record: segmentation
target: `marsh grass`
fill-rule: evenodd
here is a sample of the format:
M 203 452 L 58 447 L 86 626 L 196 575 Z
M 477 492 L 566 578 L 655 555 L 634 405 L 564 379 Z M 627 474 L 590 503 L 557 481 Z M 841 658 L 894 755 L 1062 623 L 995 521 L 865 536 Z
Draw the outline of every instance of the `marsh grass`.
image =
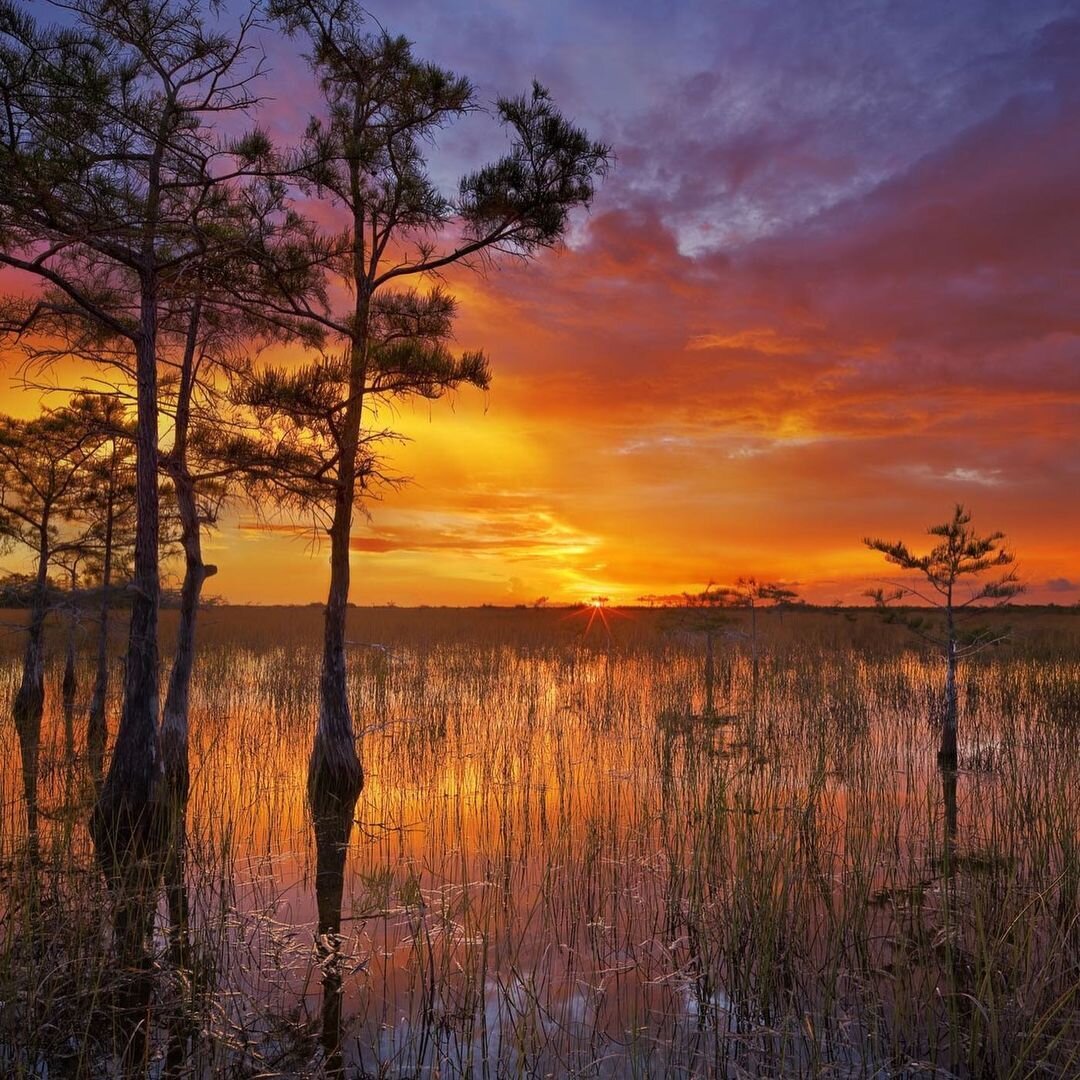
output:
M 342 985 L 342 1046 L 349 1076 L 645 1076 L 1062 1077 L 1080 1073 L 1080 767 L 1077 758 L 1078 620 L 1025 613 L 1011 644 L 964 669 L 959 774 L 938 771 L 931 727 L 942 678 L 936 662 L 866 615 L 800 614 L 766 622 L 758 677 L 739 643 L 718 652 L 717 707 L 725 722 L 702 723 L 702 645 L 644 612 L 589 637 L 563 612 L 354 611 L 351 691 L 361 726 L 367 779 L 347 860 L 341 941 L 317 943 L 313 840 L 304 800 L 304 775 L 316 701 L 318 611 L 208 610 L 194 692 L 187 884 L 191 907 L 191 965 L 181 970 L 170 959 L 166 906 L 160 906 L 150 971 L 116 970 L 107 899 L 83 824 L 92 790 L 82 762 L 64 754 L 62 717 L 49 711 L 42 769 L 43 834 L 39 862 L 27 858 L 16 739 L 9 723 L 0 729 L 0 1073 L 13 1076 L 110 1076 L 139 1023 L 149 1026 L 138 1075 L 267 1077 L 322 1074 L 323 987 Z M 13 692 L 15 652 L 0 662 L 0 690 Z M 49 670 L 48 701 L 59 700 L 58 666 Z

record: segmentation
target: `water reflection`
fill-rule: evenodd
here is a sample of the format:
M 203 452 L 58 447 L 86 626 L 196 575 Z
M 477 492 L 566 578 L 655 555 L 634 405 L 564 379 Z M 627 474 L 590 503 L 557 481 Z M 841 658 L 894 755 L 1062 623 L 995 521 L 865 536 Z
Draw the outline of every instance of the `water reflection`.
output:
M 883 1074 L 898 1061 L 920 1060 L 963 1077 L 1000 1066 L 1011 1038 L 1029 1060 L 1068 1061 L 1073 1019 L 1041 1007 L 1076 983 L 1075 758 L 1038 712 L 1042 667 L 1005 679 L 989 668 L 966 732 L 1009 740 L 1010 758 L 994 773 L 940 771 L 922 707 L 937 673 L 911 657 L 859 658 L 809 650 L 761 660 L 756 685 L 750 655 L 731 657 L 714 708 L 731 711 L 726 724 L 700 722 L 701 656 L 654 648 L 597 653 L 511 644 L 403 643 L 391 664 L 359 660 L 353 673 L 354 701 L 380 701 L 386 713 L 363 717 L 368 778 L 355 835 L 353 805 L 314 816 L 315 845 L 303 782 L 317 655 L 277 627 L 245 645 L 210 651 L 192 702 L 192 780 L 186 844 L 174 846 L 152 898 L 156 937 L 136 904 L 126 917 L 132 940 L 114 1001 L 115 1033 L 100 1024 L 85 1039 L 89 1061 L 107 1040 L 136 1073 L 144 1061 L 169 1074 L 506 1075 L 545 1073 L 598 1075 Z M 64 838 L 59 810 L 81 787 L 42 769 L 42 836 L 57 902 L 36 947 L 54 957 L 95 955 L 92 933 L 70 945 L 59 934 L 93 868 L 81 829 Z M 20 801 L 5 797 L 0 854 L 8 860 L 25 830 Z M 20 1011 L 34 1061 L 59 1060 L 59 1041 Z M 0 732 L 0 784 L 19 795 L 15 737 Z M 29 966 L 6 931 L 0 931 L 0 982 Z M 62 760 L 63 715 L 46 715 L 45 759 Z M 0 1074 L 10 1069 L 10 1014 L 0 1010 Z M 14 911 L 27 887 L 2 877 L 0 904 Z
M 944 843 L 945 861 L 947 866 L 951 865 L 958 829 L 957 790 L 957 772 L 956 768 L 941 767 L 942 801 L 944 813 Z
M 355 799 L 323 799 L 313 816 L 316 848 L 316 899 L 318 915 L 316 943 L 316 953 L 322 974 L 322 1002 L 320 1031 L 326 1071 L 327 1076 L 344 1076 L 345 1068 L 342 1046 L 342 939 L 341 930 L 346 858 L 355 815 Z

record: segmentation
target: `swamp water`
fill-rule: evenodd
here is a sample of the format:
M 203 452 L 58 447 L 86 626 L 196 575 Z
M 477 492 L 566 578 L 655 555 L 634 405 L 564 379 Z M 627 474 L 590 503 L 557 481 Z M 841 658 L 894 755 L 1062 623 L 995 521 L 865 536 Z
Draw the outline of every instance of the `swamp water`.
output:
M 380 612 L 358 614 L 350 636 L 389 647 L 354 646 L 351 680 L 366 776 L 345 865 L 340 940 L 317 940 L 314 840 L 305 798 L 305 769 L 316 707 L 319 613 L 225 609 L 206 612 L 194 689 L 187 876 L 192 946 L 187 965 L 171 961 L 166 903 L 160 905 L 143 1023 L 150 1033 L 137 1076 L 644 1076 L 1023 1077 L 1080 1075 L 1080 784 L 1075 650 L 1015 645 L 965 670 L 959 773 L 939 771 L 932 719 L 942 671 L 864 615 L 854 629 L 837 616 L 797 614 L 765 627 L 757 678 L 743 640 L 718 647 L 717 716 L 702 716 L 702 643 L 645 612 L 613 623 L 610 638 L 559 612 Z M 16 737 L 9 720 L 0 729 L 0 1066 L 3 1076 L 116 1076 L 118 1046 L 131 1032 L 116 1003 L 132 975 L 114 968 L 108 900 L 84 825 L 92 788 L 80 750 L 86 703 L 76 706 L 76 761 L 66 759 L 57 667 L 50 669 L 41 790 L 41 865 L 28 863 Z M 9 700 L 18 679 L 17 648 L 0 657 L 0 692 Z

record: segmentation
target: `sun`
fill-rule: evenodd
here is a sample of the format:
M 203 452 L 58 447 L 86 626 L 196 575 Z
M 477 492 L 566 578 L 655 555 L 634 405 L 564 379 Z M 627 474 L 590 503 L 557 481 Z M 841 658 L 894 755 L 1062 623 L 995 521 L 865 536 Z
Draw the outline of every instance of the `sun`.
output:
M 564 618 L 587 617 L 582 633 L 586 637 L 595 624 L 599 623 L 603 630 L 610 636 L 611 632 L 609 617 L 626 618 L 627 614 L 611 606 L 611 598 L 605 595 L 595 595 L 581 602 L 567 613 Z

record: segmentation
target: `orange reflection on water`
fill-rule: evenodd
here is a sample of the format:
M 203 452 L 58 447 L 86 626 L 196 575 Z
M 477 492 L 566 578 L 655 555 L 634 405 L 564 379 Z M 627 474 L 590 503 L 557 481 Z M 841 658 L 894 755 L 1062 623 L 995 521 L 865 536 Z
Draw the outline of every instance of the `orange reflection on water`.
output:
M 827 1051 L 845 1068 L 889 1059 L 895 1045 L 918 1043 L 925 1058 L 947 1062 L 956 1000 L 980 991 L 965 981 L 988 930 L 1029 910 L 1033 893 L 1066 905 L 1069 850 L 1059 836 L 1078 791 L 1075 759 L 1061 753 L 1047 692 L 1064 676 L 1057 661 L 1007 658 L 970 673 L 964 706 L 967 762 L 952 809 L 933 759 L 928 716 L 939 674 L 934 663 L 890 645 L 865 654 L 836 646 L 836 619 L 810 614 L 767 626 L 758 678 L 741 644 L 721 649 L 717 674 L 719 717 L 702 717 L 702 644 L 648 615 L 587 638 L 555 613 L 364 613 L 355 640 L 385 642 L 388 651 L 358 648 L 351 662 L 352 693 L 367 775 L 346 864 L 342 933 L 346 1057 L 371 1072 L 621 1071 L 753 1067 L 772 1059 L 800 1069 Z M 311 826 L 303 794 L 318 662 L 318 613 L 209 612 L 193 714 L 190 890 L 200 938 L 221 952 L 219 979 L 235 1010 L 280 1010 L 316 1021 L 322 991 L 311 944 L 316 917 Z M 1040 915 L 1025 940 L 993 939 L 999 957 L 1007 947 L 1013 979 L 1033 969 L 1069 975 L 1058 923 Z M 9 740 L 2 773 L 9 824 L 15 771 Z M 951 812 L 960 820 L 955 839 L 944 828 Z

